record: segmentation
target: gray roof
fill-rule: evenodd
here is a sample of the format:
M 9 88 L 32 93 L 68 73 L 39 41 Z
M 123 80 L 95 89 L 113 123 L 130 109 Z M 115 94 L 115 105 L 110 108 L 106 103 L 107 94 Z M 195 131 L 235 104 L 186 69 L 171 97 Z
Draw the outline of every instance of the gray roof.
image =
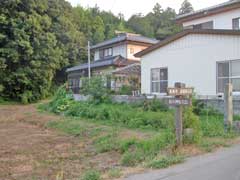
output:
M 198 14 L 207 12 L 213 10 L 225 7 L 231 5 L 235 4 L 236 3 L 240 3 L 240 0 L 230 0 L 224 3 L 219 4 L 214 6 L 210 6 L 210 7 L 199 10 L 189 13 L 181 15 L 178 15 L 176 18 L 176 20 L 188 17 L 189 16 L 195 15 Z
M 107 58 L 103 60 L 99 60 L 97 61 L 91 62 L 90 67 L 93 68 L 101 67 L 105 66 L 114 65 L 114 62 L 120 58 L 123 58 L 120 55 L 119 56 L 115 56 Z M 71 72 L 73 71 L 87 69 L 88 67 L 88 63 L 84 63 L 86 64 L 83 64 L 76 66 L 67 69 L 66 72 Z
M 118 36 L 108 40 L 102 42 L 95 45 L 91 47 L 91 49 L 95 49 L 109 45 L 124 41 L 131 41 L 150 44 L 155 44 L 159 41 L 158 40 L 142 36 L 143 35 L 128 33 L 122 33 L 124 34 L 119 34 Z
M 141 73 L 141 66 L 140 62 L 136 62 L 138 63 L 134 63 L 121 68 L 116 69 L 110 72 L 110 73 L 115 74 L 127 74 L 131 75 L 129 74 L 140 75 Z

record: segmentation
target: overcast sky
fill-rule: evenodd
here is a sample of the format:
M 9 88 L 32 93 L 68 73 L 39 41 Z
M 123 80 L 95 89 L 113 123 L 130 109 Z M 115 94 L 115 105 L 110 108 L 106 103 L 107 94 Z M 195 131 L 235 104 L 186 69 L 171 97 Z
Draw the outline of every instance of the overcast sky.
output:
M 177 13 L 179 9 L 183 0 L 66 0 L 68 1 L 74 6 L 78 5 L 79 4 L 84 7 L 94 7 L 96 3 L 100 8 L 100 9 L 108 11 L 111 10 L 114 14 L 123 13 L 125 17 L 125 19 L 127 19 L 132 15 L 138 13 L 146 14 L 147 13 L 151 11 L 154 5 L 158 2 L 164 8 L 169 7 L 174 8 Z M 207 7 L 218 4 L 224 2 L 228 1 L 226 0 L 190 0 L 190 1 L 194 7 L 195 10 L 201 9 Z

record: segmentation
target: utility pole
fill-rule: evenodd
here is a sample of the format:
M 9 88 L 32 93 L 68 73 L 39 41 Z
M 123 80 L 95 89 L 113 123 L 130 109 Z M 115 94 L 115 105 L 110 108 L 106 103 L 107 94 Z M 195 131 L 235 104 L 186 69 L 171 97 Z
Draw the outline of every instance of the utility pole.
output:
M 90 41 L 88 41 L 88 78 L 91 79 L 91 65 L 90 52 Z

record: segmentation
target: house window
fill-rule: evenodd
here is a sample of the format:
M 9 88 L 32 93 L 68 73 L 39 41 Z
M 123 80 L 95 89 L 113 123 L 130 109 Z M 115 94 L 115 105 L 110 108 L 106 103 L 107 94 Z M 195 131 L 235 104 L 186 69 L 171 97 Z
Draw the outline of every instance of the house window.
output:
M 108 49 L 104 49 L 104 57 L 112 56 L 113 52 L 113 49 L 111 48 L 106 48 Z
M 232 20 L 233 28 L 233 30 L 240 30 L 240 18 L 236 18 Z
M 157 69 L 152 69 L 151 72 L 151 92 L 154 93 L 165 93 L 167 92 L 168 82 L 168 69 L 166 68 L 155 68 Z
M 199 24 L 193 26 L 194 29 L 213 29 L 213 21 L 208 21 L 210 22 L 207 22 Z
M 104 57 L 104 50 L 99 50 L 99 59 L 103 59 Z
M 240 60 L 233 60 L 235 61 L 231 61 L 221 62 L 217 63 L 217 93 L 223 93 L 225 89 L 227 83 L 232 83 L 233 85 L 233 91 L 236 92 L 240 92 Z

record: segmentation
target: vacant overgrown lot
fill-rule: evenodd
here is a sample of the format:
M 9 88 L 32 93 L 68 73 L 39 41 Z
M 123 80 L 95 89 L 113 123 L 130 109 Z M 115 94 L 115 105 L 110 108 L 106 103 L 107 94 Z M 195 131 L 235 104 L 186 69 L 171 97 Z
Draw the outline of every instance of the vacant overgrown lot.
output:
M 41 110 L 55 113 L 60 115 L 65 118 L 59 121 L 52 121 L 47 124 L 48 127 L 59 130 L 78 138 L 81 140 L 88 139 L 90 145 L 94 152 L 94 156 L 89 161 L 96 162 L 96 157 L 105 156 L 112 162 L 104 167 L 96 166 L 84 166 L 85 175 L 82 177 L 88 180 L 92 176 L 99 180 L 100 177 L 112 179 L 128 173 L 127 169 L 158 168 L 164 168 L 177 163 L 183 162 L 185 158 L 189 156 L 211 151 L 219 147 L 225 147 L 231 145 L 238 135 L 232 132 L 225 133 L 223 125 L 223 116 L 219 113 L 211 109 L 207 109 L 201 105 L 195 103 L 194 107 L 184 109 L 184 129 L 189 128 L 193 129 L 193 134 L 189 136 L 184 136 L 184 146 L 181 148 L 176 148 L 175 144 L 174 125 L 174 110 L 170 109 L 158 100 L 145 101 L 141 103 L 127 104 L 119 104 L 108 101 L 98 102 L 94 101 L 82 102 L 75 102 L 71 95 L 67 95 L 63 89 L 60 89 L 53 100 L 50 103 L 40 106 Z M 108 161 L 104 160 L 103 164 Z M 207 111 L 207 116 L 204 112 Z
M 84 102 L 76 102 L 72 100 L 72 96 L 67 94 L 63 89 L 60 89 L 52 100 L 48 103 L 29 105 L 22 105 L 4 102 L 5 105 L 0 105 L 0 179 L 8 180 L 12 179 L 25 180 L 66 180 L 64 179 L 79 180 L 118 179 L 132 173 L 136 173 L 149 168 L 165 168 L 174 164 L 183 162 L 187 156 L 188 157 L 215 150 L 216 148 L 229 146 L 238 141 L 237 134 L 224 132 L 223 121 L 223 116 L 217 112 L 211 109 L 207 109 L 200 104 L 194 102 L 194 107 L 189 108 L 184 110 L 184 128 L 190 128 L 194 130 L 193 136 L 184 136 L 184 146 L 180 148 L 176 148 L 175 144 L 174 125 L 174 111 L 168 108 L 158 100 L 146 101 L 142 103 L 130 104 L 116 104 L 106 99 L 101 102 L 94 101 Z

